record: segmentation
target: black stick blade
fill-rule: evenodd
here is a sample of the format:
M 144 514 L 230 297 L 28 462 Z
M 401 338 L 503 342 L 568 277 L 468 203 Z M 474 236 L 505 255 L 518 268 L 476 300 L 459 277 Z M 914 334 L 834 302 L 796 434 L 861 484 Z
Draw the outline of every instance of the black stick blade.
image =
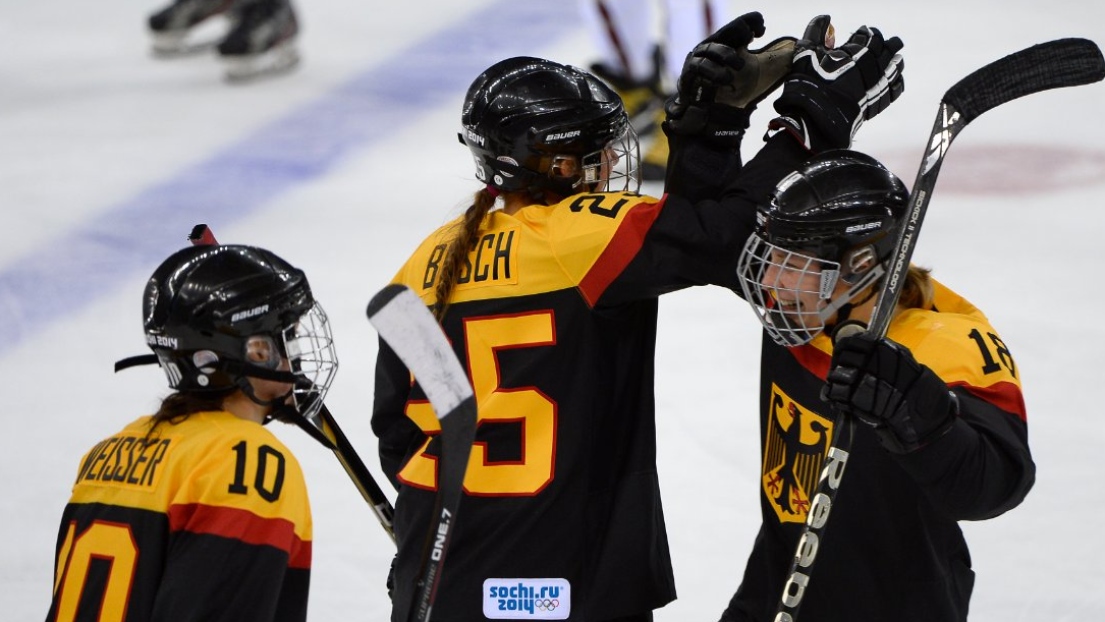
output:
M 1031 94 L 1051 89 L 1089 84 L 1105 79 L 1105 60 L 1100 49 L 1093 41 L 1079 38 L 1066 38 L 1039 44 L 1009 55 L 979 69 L 962 79 L 947 91 L 942 100 L 956 109 L 967 123 L 989 110 L 1012 100 Z

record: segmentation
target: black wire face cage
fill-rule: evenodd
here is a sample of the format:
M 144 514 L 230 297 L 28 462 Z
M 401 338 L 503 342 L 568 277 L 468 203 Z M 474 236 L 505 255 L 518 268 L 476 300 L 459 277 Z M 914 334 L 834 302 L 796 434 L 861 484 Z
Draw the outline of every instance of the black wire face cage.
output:
M 776 344 L 791 347 L 809 343 L 826 328 L 826 322 L 832 318 L 843 304 L 851 300 L 856 291 L 853 287 L 845 294 L 834 300 L 833 294 L 840 277 L 840 264 L 771 244 L 757 234 L 748 239 L 738 262 L 737 271 L 744 297 L 749 303 L 769 335 Z
M 619 135 L 601 148 L 580 157 L 567 154 L 558 154 L 546 160 L 547 164 L 543 165 L 550 180 L 554 181 L 567 179 L 571 181 L 571 192 L 627 192 L 638 193 L 641 189 L 641 152 L 640 141 L 632 127 L 628 123 Z
M 312 420 L 322 408 L 324 398 L 332 383 L 338 367 L 338 362 L 328 318 L 320 305 L 316 302 L 296 323 L 284 332 L 284 347 L 292 373 L 297 377 L 292 394 L 296 410 L 308 420 Z
M 592 192 L 615 191 L 638 193 L 641 187 L 639 138 L 632 126 L 627 123 L 624 130 L 601 149 L 583 156 L 580 163 L 582 170 L 581 182 Z

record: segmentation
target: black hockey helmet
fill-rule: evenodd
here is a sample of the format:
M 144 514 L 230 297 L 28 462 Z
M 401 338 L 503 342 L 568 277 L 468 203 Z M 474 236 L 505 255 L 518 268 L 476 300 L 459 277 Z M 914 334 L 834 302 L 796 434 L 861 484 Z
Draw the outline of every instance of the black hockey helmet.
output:
M 885 275 L 897 241 L 897 233 L 907 210 L 908 193 L 901 181 L 874 158 L 852 150 L 833 150 L 817 155 L 777 184 L 769 202 L 757 212 L 757 229 L 744 246 L 737 269 L 744 295 L 775 342 L 789 347 L 807 343 L 824 330 L 848 320 L 852 308 L 875 295 L 872 286 Z M 837 286 L 841 282 L 847 285 L 842 291 Z
M 158 267 L 148 281 L 143 296 L 143 323 L 147 342 L 167 376 L 171 388 L 188 393 L 240 389 L 256 401 L 247 376 L 291 383 L 296 410 L 308 419 L 319 410 L 338 366 L 326 315 L 314 299 L 305 274 L 268 250 L 244 245 L 189 246 L 173 254 Z M 257 339 L 267 340 L 271 359 L 259 363 L 246 355 Z M 283 356 L 291 366 L 289 371 L 277 370 Z
M 483 72 L 470 86 L 463 105 L 460 141 L 470 149 L 475 160 L 477 178 L 501 191 L 547 189 L 566 196 L 584 190 L 602 190 L 617 179 L 624 179 L 624 190 L 636 191 L 639 187 L 639 151 L 638 142 L 619 96 L 597 77 L 577 68 L 534 57 L 516 57 L 500 61 Z M 566 171 L 559 161 L 564 158 L 574 159 L 574 166 Z
M 758 214 L 758 223 L 762 236 L 772 244 L 792 250 L 803 250 L 821 259 L 841 262 L 850 250 L 872 245 L 880 262 L 886 261 L 896 242 L 894 234 L 906 210 L 908 191 L 897 177 L 871 156 L 853 150 L 833 150 L 822 153 L 806 162 L 802 167 L 782 180 L 774 190 L 770 203 Z

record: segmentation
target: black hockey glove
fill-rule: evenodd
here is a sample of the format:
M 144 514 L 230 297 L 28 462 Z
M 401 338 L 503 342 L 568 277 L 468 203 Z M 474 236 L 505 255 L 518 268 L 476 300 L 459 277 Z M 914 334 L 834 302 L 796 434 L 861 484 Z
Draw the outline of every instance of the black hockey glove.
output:
M 749 118 L 759 102 L 780 85 L 789 68 L 794 46 L 794 38 L 780 38 L 760 49 L 751 51 L 747 47 L 754 39 L 763 35 L 765 31 L 762 15 L 756 11 L 736 18 L 708 37 L 688 54 L 677 83 L 677 95 L 668 101 L 666 108 L 667 118 L 663 128 L 670 135 L 701 135 L 722 146 L 739 146 L 741 137 L 749 124 Z
M 877 339 L 865 333 L 844 338 L 835 344 L 831 364 L 822 398 L 874 428 L 883 446 L 891 452 L 902 454 L 914 451 L 940 437 L 950 429 L 956 419 L 957 401 L 944 382 L 932 370 L 916 361 L 908 349 L 886 339 Z
M 786 130 L 795 136 L 807 149 L 815 153 L 834 148 L 848 148 L 863 121 L 875 117 L 904 91 L 903 73 L 904 63 L 900 54 L 903 44 L 897 36 L 886 40 L 878 29 L 861 26 L 842 47 L 832 49 L 826 39 L 831 27 L 829 15 L 820 15 L 810 22 L 801 40 L 797 43 L 791 72 L 784 83 L 782 93 L 773 106 L 780 115 L 769 124 L 769 130 Z

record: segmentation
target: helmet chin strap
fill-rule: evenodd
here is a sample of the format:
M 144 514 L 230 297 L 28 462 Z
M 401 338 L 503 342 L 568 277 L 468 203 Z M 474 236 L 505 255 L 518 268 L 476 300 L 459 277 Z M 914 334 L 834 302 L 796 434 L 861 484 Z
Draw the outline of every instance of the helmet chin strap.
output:
M 274 420 L 278 420 L 284 423 L 291 423 L 296 425 L 329 449 L 336 448 L 332 441 L 295 406 L 287 403 L 288 398 L 293 395 L 294 387 L 283 395 L 272 400 L 263 400 L 257 397 L 252 386 L 249 382 L 247 376 L 238 376 L 237 385 L 250 400 L 262 406 L 273 408 L 264 418 L 263 424 L 267 424 Z
M 284 405 L 287 399 L 292 396 L 294 388 L 289 388 L 286 393 L 271 400 L 263 400 L 256 395 L 254 387 L 249 381 L 249 376 L 242 375 L 235 380 L 238 387 L 250 400 L 259 405 L 272 408 L 275 410 L 280 406 Z
M 835 302 L 822 309 L 820 313 L 825 327 L 824 332 L 832 338 L 840 328 L 847 324 L 861 324 L 866 326 L 865 322 L 850 319 L 851 314 L 855 308 L 864 305 L 877 294 L 875 286 L 886 272 L 882 264 L 878 264 L 867 273 L 840 298 L 840 302 Z M 852 300 L 863 291 L 867 290 L 862 299 L 856 301 Z
M 578 188 L 581 177 L 577 175 L 572 177 L 556 177 L 534 171 L 512 163 L 497 160 L 494 164 L 499 170 L 521 179 L 524 183 L 527 191 L 533 199 L 539 203 L 545 203 L 546 198 L 545 193 L 551 192 L 561 197 L 566 197 L 578 192 Z
M 223 361 L 229 373 L 233 374 L 237 386 L 250 400 L 259 405 L 274 409 L 266 417 L 266 422 L 277 416 L 283 410 L 289 410 L 290 414 L 298 416 L 300 412 L 293 406 L 288 406 L 286 402 L 293 395 L 296 382 L 303 381 L 300 377 L 289 371 L 274 370 L 249 363 L 233 361 Z M 270 400 L 265 400 L 258 397 L 253 386 L 250 382 L 250 378 L 255 378 L 284 383 L 291 385 L 284 394 Z
M 534 183 L 530 189 L 530 193 L 536 201 L 543 204 L 547 202 L 548 196 L 551 193 L 558 201 L 579 191 L 579 177 L 565 177 L 541 176 L 539 175 L 534 177 Z

